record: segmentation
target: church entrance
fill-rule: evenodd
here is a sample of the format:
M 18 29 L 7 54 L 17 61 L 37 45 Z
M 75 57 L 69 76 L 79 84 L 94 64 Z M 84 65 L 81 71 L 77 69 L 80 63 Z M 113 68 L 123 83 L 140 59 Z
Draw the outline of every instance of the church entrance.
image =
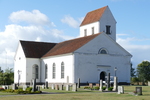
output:
M 106 73 L 105 72 L 101 72 L 100 75 L 100 80 L 105 81 L 105 80 Z

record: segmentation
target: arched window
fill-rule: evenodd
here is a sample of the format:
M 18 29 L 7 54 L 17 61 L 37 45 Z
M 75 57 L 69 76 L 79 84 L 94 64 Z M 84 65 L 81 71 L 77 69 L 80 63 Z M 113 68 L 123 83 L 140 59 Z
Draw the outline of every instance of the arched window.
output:
M 103 54 L 107 54 L 106 50 L 101 50 L 100 53 Z
M 38 79 L 39 78 L 38 75 L 39 77 L 39 72 L 38 65 L 34 64 L 36 65 L 33 65 L 32 74 L 32 78 L 34 79 Z
M 48 68 L 46 63 L 45 68 L 45 79 L 47 79 L 47 78 L 48 74 L 47 76 L 48 72 Z
M 53 63 L 52 72 L 52 78 L 55 79 L 56 77 L 56 67 L 55 63 Z
M 61 65 L 61 78 L 64 78 L 64 62 L 62 62 Z
M 99 50 L 99 54 L 108 54 L 106 49 L 103 48 Z

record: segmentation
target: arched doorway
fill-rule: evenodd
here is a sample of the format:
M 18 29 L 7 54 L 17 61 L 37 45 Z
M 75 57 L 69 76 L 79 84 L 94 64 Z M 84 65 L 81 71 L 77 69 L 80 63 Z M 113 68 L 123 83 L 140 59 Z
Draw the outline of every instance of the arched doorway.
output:
M 101 72 L 100 75 L 100 80 L 105 81 L 105 80 L 106 73 L 105 72 Z

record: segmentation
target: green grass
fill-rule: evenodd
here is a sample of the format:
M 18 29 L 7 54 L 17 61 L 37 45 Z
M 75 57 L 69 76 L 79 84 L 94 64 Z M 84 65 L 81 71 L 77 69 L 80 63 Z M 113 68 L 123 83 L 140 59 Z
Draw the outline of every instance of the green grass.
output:
M 84 87 L 78 88 L 78 91 L 76 92 L 72 91 L 71 92 L 72 88 L 70 88 L 70 91 L 66 91 L 65 87 L 63 90 L 59 90 L 45 89 L 41 89 L 41 91 L 55 93 L 82 93 L 85 92 L 84 93 L 88 92 L 86 93 L 91 92 L 101 92 L 97 90 L 98 91 L 94 91 L 86 89 L 84 90 Z
M 150 87 L 148 86 L 142 86 L 143 94 L 144 95 L 138 96 L 134 96 L 130 94 L 128 94 L 128 92 L 132 92 L 135 91 L 135 87 L 137 86 L 124 86 L 125 93 L 124 94 L 120 94 L 109 92 L 105 93 L 107 92 L 92 91 L 90 90 L 83 90 L 83 87 L 76 92 L 71 91 L 67 91 L 63 90 L 64 91 L 56 90 L 46 89 L 42 89 L 42 91 L 45 91 L 55 93 L 62 93 L 60 94 L 44 94 L 28 95 L 19 95 L 5 96 L 7 95 L 2 93 L 4 92 L 0 92 L 0 100 L 149 100 L 150 98 Z M 11 94 L 6 94 L 9 95 Z

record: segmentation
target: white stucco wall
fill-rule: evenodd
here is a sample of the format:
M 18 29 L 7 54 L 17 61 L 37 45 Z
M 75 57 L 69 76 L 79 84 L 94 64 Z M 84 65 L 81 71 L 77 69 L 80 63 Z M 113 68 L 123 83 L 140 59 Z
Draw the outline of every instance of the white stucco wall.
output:
M 26 58 L 23 51 L 21 44 L 19 43 L 16 53 L 14 60 L 14 83 L 18 83 L 18 71 L 19 69 L 20 80 L 19 78 L 19 83 L 24 83 L 29 82 L 30 84 L 32 77 L 33 79 L 32 74 L 32 70 L 33 70 L 32 68 L 34 64 L 37 64 L 39 67 L 39 79 L 35 80 L 38 82 L 40 82 L 40 59 L 38 58 Z
M 18 83 L 18 69 L 19 71 L 19 76 L 20 74 L 19 83 L 27 81 L 26 80 L 26 59 L 22 48 L 20 42 L 19 44 L 15 55 L 14 62 L 14 83 Z
M 116 74 L 118 78 L 118 82 L 130 82 L 130 61 L 131 55 L 127 52 L 121 47 L 117 44 L 109 37 L 104 33 L 102 33 L 94 39 L 82 47 L 75 51 L 75 73 L 75 82 L 77 82 L 77 79 L 80 78 L 83 83 L 88 81 L 89 82 L 98 82 L 100 78 L 100 74 L 103 70 L 104 71 L 111 74 L 111 76 L 114 76 L 115 74 L 114 68 L 117 67 L 117 69 Z M 109 54 L 98 54 L 98 53 L 101 48 L 103 48 L 107 49 L 108 53 Z
M 107 34 L 113 39 L 116 40 L 116 21 L 113 16 L 108 6 L 105 11 L 99 21 L 91 23 L 86 25 L 80 26 L 80 37 L 83 37 L 84 35 L 84 31 L 86 28 L 87 32 L 87 36 L 90 35 L 92 35 L 92 27 L 94 27 L 94 34 L 102 32 L 106 32 L 106 25 L 112 26 L 110 28 L 110 30 L 111 34 Z
M 110 28 L 110 30 L 111 34 L 108 34 L 108 37 L 109 35 L 112 39 L 116 40 L 116 21 L 111 12 L 108 6 L 107 8 L 102 16 L 100 20 L 100 26 L 99 24 L 100 28 L 100 32 L 106 32 L 106 25 L 112 26 Z
M 36 82 L 41 82 L 41 70 L 40 72 L 41 68 L 41 63 L 40 62 L 42 61 L 38 58 L 27 58 L 26 61 L 26 82 L 31 82 L 31 81 L 33 78 L 33 73 L 32 75 L 33 69 L 33 67 L 35 64 L 38 65 L 38 79 L 36 79 Z
M 87 36 L 92 35 L 92 27 L 94 27 L 94 34 L 99 33 L 99 22 L 93 22 L 95 23 L 91 23 L 86 25 L 80 26 L 80 37 L 84 37 L 85 35 L 84 29 L 85 30 L 86 28 L 87 32 Z
M 42 74 L 42 82 L 48 81 L 48 83 L 67 83 L 67 76 L 69 76 L 69 83 L 74 83 L 74 58 L 72 54 L 64 54 L 66 55 L 53 56 L 46 58 L 43 59 L 42 66 L 45 66 L 46 63 L 48 66 L 48 77 L 45 81 L 45 67 L 43 67 Z M 52 77 L 52 71 L 53 63 L 57 64 L 56 65 L 56 77 L 54 80 Z M 65 78 L 61 79 L 61 63 L 64 62 L 64 77 Z

